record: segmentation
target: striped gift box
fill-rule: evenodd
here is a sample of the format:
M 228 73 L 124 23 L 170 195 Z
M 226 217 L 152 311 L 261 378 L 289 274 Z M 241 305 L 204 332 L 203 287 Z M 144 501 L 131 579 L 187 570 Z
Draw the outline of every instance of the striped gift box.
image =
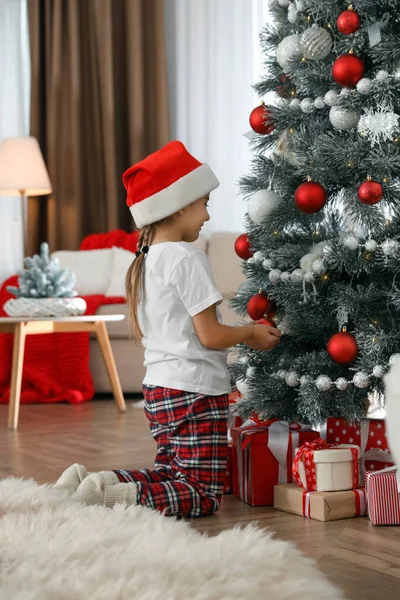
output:
M 367 496 L 368 510 L 368 515 L 371 521 L 375 525 L 400 525 L 400 479 L 397 467 L 390 467 L 381 471 L 367 472 L 365 478 L 365 487 Z

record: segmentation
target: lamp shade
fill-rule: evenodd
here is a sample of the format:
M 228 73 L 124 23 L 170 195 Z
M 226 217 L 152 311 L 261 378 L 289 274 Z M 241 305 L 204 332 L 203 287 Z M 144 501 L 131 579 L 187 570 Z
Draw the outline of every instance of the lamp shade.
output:
M 33 137 L 22 137 L 20 138 L 4 138 L 0 147 L 0 195 L 19 195 L 23 190 L 24 196 L 32 196 L 45 195 L 51 193 L 52 189 L 49 177 L 39 145 L 37 139 Z

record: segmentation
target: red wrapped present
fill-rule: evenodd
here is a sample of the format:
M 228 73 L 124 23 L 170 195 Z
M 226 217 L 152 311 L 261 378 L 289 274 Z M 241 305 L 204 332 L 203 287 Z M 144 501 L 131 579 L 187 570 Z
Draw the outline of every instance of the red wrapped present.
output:
M 314 491 L 325 492 L 350 490 L 358 487 L 359 481 L 359 459 L 360 449 L 357 445 L 339 444 L 327 444 L 325 440 L 320 438 L 311 442 L 307 442 L 297 450 L 293 464 L 293 476 L 296 483 L 308 491 Z
M 361 422 L 349 423 L 340 418 L 328 418 L 327 425 L 326 441 L 329 443 L 342 443 L 359 445 L 361 449 L 361 467 L 360 471 L 362 476 L 361 484 L 363 484 L 364 477 L 366 471 L 374 471 L 383 469 L 393 465 L 393 460 L 391 456 L 387 441 L 387 436 L 384 419 L 362 419 Z
M 226 494 L 231 494 L 233 490 L 232 464 L 232 444 L 228 444 L 228 458 L 226 470 L 225 474 L 224 489 L 223 493 Z
M 365 487 L 367 496 L 368 508 L 368 515 L 371 521 L 375 525 L 400 525 L 400 474 L 397 467 L 390 467 L 381 471 L 367 472 L 365 478 Z
M 233 444 L 232 458 L 233 480 L 233 491 L 237 498 L 254 506 L 273 505 L 273 487 L 279 483 L 292 483 L 292 466 L 295 450 L 298 446 L 319 437 L 319 433 L 312 430 L 310 426 L 297 423 L 290 424 L 286 421 L 272 420 L 263 422 L 251 419 L 239 427 L 232 427 L 231 431 Z

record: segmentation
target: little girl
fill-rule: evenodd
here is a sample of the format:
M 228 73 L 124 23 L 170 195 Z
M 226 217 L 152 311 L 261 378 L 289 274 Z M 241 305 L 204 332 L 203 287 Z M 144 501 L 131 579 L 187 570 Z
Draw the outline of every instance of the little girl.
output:
M 74 498 L 85 503 L 112 506 L 116 503 L 141 504 L 171 515 L 194 517 L 211 514 L 218 510 L 222 496 L 227 457 L 227 423 L 230 380 L 227 365 L 227 349 L 242 342 L 257 350 L 270 350 L 280 342 L 280 330 L 263 325 L 231 327 L 222 325 L 218 306 L 224 300 L 214 283 L 207 256 L 190 244 L 198 238 L 202 225 L 210 219 L 207 208 L 210 192 L 220 184 L 210 167 L 197 161 L 180 142 L 174 141 L 127 170 L 123 177 L 129 207 L 137 227 L 141 229 L 139 249 L 126 277 L 126 288 L 133 338 L 144 345 L 146 373 L 143 385 L 145 413 L 158 448 L 154 470 L 120 470 L 90 473 L 81 465 L 73 465 L 63 473 L 55 486 L 65 490 Z

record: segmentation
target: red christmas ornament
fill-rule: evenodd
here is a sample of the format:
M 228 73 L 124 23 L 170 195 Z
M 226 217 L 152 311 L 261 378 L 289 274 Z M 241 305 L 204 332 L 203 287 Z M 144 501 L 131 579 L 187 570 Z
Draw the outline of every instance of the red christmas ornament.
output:
M 272 122 L 271 115 L 264 103 L 259 106 L 253 109 L 250 115 L 249 120 L 251 128 L 257 133 L 265 135 L 271 133 L 275 128 Z
M 272 327 L 276 328 L 277 327 L 275 322 L 269 319 L 261 318 L 263 319 L 258 320 L 257 323 L 258 324 L 266 325 Z
M 247 234 L 242 234 L 235 240 L 235 249 L 236 253 L 240 258 L 244 260 L 248 260 L 255 253 L 251 249 L 250 242 L 248 238 Z
M 357 358 L 359 351 L 358 345 L 353 335 L 344 330 L 333 335 L 328 342 L 327 347 L 328 354 L 333 361 L 339 364 L 347 364 L 352 362 Z
M 364 63 L 360 58 L 352 54 L 346 54 L 337 58 L 333 64 L 332 69 L 332 75 L 335 82 L 345 87 L 353 87 L 357 84 L 359 80 L 363 78 L 364 72 Z
M 260 291 L 259 293 L 251 297 L 247 305 L 247 310 L 249 317 L 255 321 L 260 319 L 270 310 L 272 303 L 270 299 Z
M 372 205 L 380 202 L 383 196 L 383 189 L 382 185 L 378 182 L 371 179 L 373 178 L 369 178 L 358 187 L 358 196 L 361 202 L 368 205 Z
M 325 204 L 327 199 L 327 195 L 323 186 L 317 182 L 307 181 L 302 184 L 296 189 L 294 197 L 297 208 L 303 212 L 309 214 L 315 213 L 321 210 Z
M 361 21 L 360 17 L 357 12 L 350 8 L 342 12 L 339 16 L 337 20 L 337 28 L 342 34 L 347 35 L 354 33 L 359 29 L 361 25 Z

